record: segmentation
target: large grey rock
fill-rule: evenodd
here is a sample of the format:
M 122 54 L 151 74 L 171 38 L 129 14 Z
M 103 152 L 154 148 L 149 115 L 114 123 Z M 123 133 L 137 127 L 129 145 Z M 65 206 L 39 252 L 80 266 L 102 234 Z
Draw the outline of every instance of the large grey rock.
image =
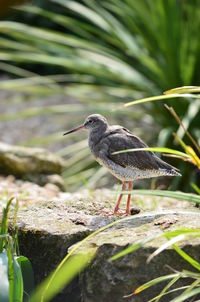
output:
M 200 223 L 200 212 L 189 203 L 165 198 L 135 198 L 137 207 L 143 205 L 144 211 L 137 216 L 131 217 L 125 222 L 119 224 L 97 235 L 84 244 L 76 253 L 84 253 L 88 249 L 92 249 L 96 253 L 96 257 L 85 271 L 53 301 L 88 302 L 100 302 L 104 301 L 113 302 L 125 301 L 122 296 L 131 292 L 138 286 L 154 278 L 172 272 L 164 265 L 168 265 L 177 270 L 188 269 L 187 263 L 182 259 L 170 248 L 155 258 L 150 264 L 146 265 L 146 259 L 165 239 L 153 240 L 141 249 L 116 261 L 111 262 L 107 260 L 114 254 L 141 239 L 160 234 L 165 230 L 173 230 L 185 227 L 196 228 Z M 18 218 L 20 251 L 32 261 L 37 284 L 53 270 L 66 254 L 70 248 L 95 230 L 111 222 L 121 218 L 115 217 L 107 217 L 97 212 L 100 207 L 110 211 L 114 205 L 112 198 L 114 193 L 104 190 L 99 191 L 73 194 L 67 193 L 60 193 L 59 198 L 48 201 L 35 203 L 20 209 Z M 200 238 L 182 243 L 182 247 L 199 262 Z M 144 302 L 156 295 L 162 289 L 162 284 L 139 295 L 126 301 Z M 170 301 L 168 296 L 161 301 Z M 182 279 L 178 285 L 183 285 Z
M 200 214 L 194 212 L 172 211 L 163 211 L 147 213 L 145 216 L 141 215 L 136 216 L 125 223 L 120 224 L 116 227 L 112 228 L 90 240 L 83 249 L 96 248 L 96 256 L 91 265 L 82 273 L 80 281 L 80 286 L 82 294 L 82 301 L 87 302 L 101 302 L 99 301 L 119 302 L 124 301 L 123 296 L 129 294 L 142 284 L 162 275 L 169 274 L 173 272 L 169 267 L 175 270 L 181 271 L 185 269 L 196 271 L 191 267 L 173 250 L 169 248 L 155 258 L 148 265 L 146 260 L 159 246 L 165 242 L 164 238 L 160 238 L 148 243 L 142 248 L 119 259 L 112 262 L 108 261 L 110 257 L 142 239 L 147 239 L 152 236 L 160 234 L 166 226 L 168 231 L 186 227 L 196 228 L 200 221 Z M 130 297 L 127 301 L 142 302 L 148 301 L 160 293 L 162 289 L 167 283 L 165 282 L 151 288 L 135 296 Z M 195 260 L 200 261 L 199 249 L 200 247 L 200 239 L 182 242 L 182 248 L 192 256 Z M 169 295 L 161 300 L 167 302 L 178 295 L 174 293 L 173 295 Z M 176 284 L 176 287 L 186 285 L 185 280 L 182 280 Z
M 63 182 L 59 174 L 61 174 L 64 164 L 63 160 L 59 157 L 52 153 L 47 150 L 40 148 L 30 148 L 26 147 L 9 145 L 1 142 L 0 145 L 0 173 L 4 175 L 13 175 L 17 177 L 38 183 L 43 185 L 49 182 L 54 183 L 63 189 L 64 185 Z

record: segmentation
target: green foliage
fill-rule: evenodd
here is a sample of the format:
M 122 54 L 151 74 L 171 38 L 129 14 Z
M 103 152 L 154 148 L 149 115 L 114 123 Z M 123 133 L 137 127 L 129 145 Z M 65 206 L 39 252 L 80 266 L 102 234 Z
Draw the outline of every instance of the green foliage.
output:
M 5 81 L 8 83 L 1 83 L 3 90 L 25 91 L 29 96 L 37 96 L 53 94 L 58 94 L 74 96 L 81 100 L 81 104 L 78 110 L 77 104 L 72 104 L 64 109 L 64 113 L 70 113 L 69 120 L 74 120 L 74 114 L 84 111 L 84 115 L 95 111 L 100 113 L 111 112 L 136 121 L 143 118 L 136 112 L 129 110 L 122 111 L 121 105 L 124 100 L 135 99 L 161 94 L 165 90 L 178 86 L 189 85 L 197 85 L 199 77 L 199 58 L 200 42 L 198 38 L 200 21 L 200 8 L 198 0 L 186 1 L 170 0 L 162 1 L 158 0 L 152 1 L 111 0 L 107 1 L 87 0 L 80 2 L 75 1 L 51 0 L 46 6 L 30 5 L 19 8 L 25 17 L 29 16 L 40 23 L 42 27 L 25 24 L 21 22 L 5 21 L 0 22 L 0 58 L 2 62 L 0 68 L 15 75 L 19 78 L 19 82 Z M 143 104 L 158 126 L 154 134 L 154 138 L 158 137 L 158 132 L 162 129 L 158 141 L 158 145 L 172 147 L 171 134 L 176 126 L 175 121 L 168 116 L 161 103 L 152 102 Z M 80 186 L 84 179 L 91 179 L 93 173 L 89 172 L 96 166 L 86 151 L 82 154 L 78 148 L 72 156 L 75 164 L 67 166 L 66 184 Z M 187 123 L 187 127 L 193 134 L 198 132 L 199 122 L 199 104 L 190 101 L 190 96 L 173 103 L 178 115 Z M 47 66 L 53 75 L 49 76 L 39 76 L 32 71 L 39 70 L 45 70 Z M 188 183 L 188 169 L 184 168 L 185 183 Z M 76 182 L 74 176 L 81 172 L 82 177 Z M 78 152 L 80 158 L 76 164 L 75 160 Z M 48 114 L 41 111 L 37 114 Z M 178 95 L 183 92 L 177 90 Z M 169 99 L 165 95 L 163 99 Z
M 187 262 L 194 268 L 199 272 L 197 272 L 182 270 L 182 272 L 176 272 L 175 274 L 171 274 L 155 278 L 156 279 L 151 280 L 135 289 L 130 295 L 123 296 L 127 298 L 137 294 L 160 283 L 164 281 L 170 280 L 168 284 L 162 290 L 159 295 L 148 301 L 149 302 L 157 301 L 156 302 L 161 300 L 163 296 L 176 291 L 178 292 L 181 291 L 181 294 L 178 293 L 177 297 L 170 301 L 174 302 L 185 301 L 190 297 L 192 297 L 200 293 L 200 263 L 197 261 L 177 245 L 180 242 L 182 242 L 191 238 L 200 238 L 200 229 L 187 229 L 182 229 L 173 231 L 163 232 L 162 234 L 143 240 L 141 240 L 119 253 L 111 257 L 111 261 L 115 260 L 128 254 L 144 246 L 148 242 L 155 240 L 159 237 L 164 237 L 168 240 L 162 245 L 148 257 L 147 262 L 148 263 L 155 257 L 160 253 L 169 247 L 172 246 L 175 251 Z M 189 285 L 182 287 L 176 287 L 172 289 L 170 288 L 181 278 L 187 278 Z
M 0 274 L 1 278 L 0 287 L 0 301 L 5 302 L 9 302 L 9 284 L 7 268 L 8 268 L 8 260 L 6 251 L 4 249 L 4 251 L 0 253 Z
M 45 279 L 39 286 L 36 290 L 31 297 L 30 302 L 38 302 L 49 301 L 62 289 L 67 285 L 86 267 L 87 267 L 95 256 L 96 249 L 89 249 L 84 248 L 84 250 L 79 251 L 80 247 L 84 247 L 84 243 L 88 241 L 91 238 L 105 230 L 117 224 L 122 221 L 127 220 L 127 218 L 121 219 L 113 222 L 97 230 L 89 235 L 81 241 L 76 244 L 69 252 L 57 267 L 52 273 L 52 274 Z
M 7 236 L 6 235 L 8 232 L 8 215 L 11 204 L 13 200 L 13 198 L 9 199 L 7 203 L 5 208 L 3 209 L 3 213 L 2 220 L 0 226 L 0 236 L 1 234 L 0 241 L 0 252 L 1 254 L 4 248 L 5 248 Z
M 21 256 L 17 256 L 16 259 L 20 267 L 22 272 L 23 282 L 24 291 L 23 292 L 23 302 L 29 301 L 29 299 L 34 289 L 34 276 L 32 266 L 30 261 L 27 257 Z
M 51 301 L 55 295 L 59 293 L 62 289 L 74 279 L 74 277 L 78 275 L 90 262 L 93 259 L 94 255 L 93 253 L 84 253 L 86 254 L 72 256 L 67 263 L 60 268 L 57 272 L 56 276 L 51 284 L 51 286 L 49 286 L 50 280 L 51 282 L 52 275 L 51 275 L 40 285 L 39 285 L 38 289 L 34 292 L 29 301 L 32 302 L 36 302 Z
M 136 190 L 138 189 L 134 190 L 131 192 L 135 195 L 160 196 L 166 197 L 179 199 L 181 200 L 185 200 L 191 202 L 193 202 L 197 204 L 200 204 L 200 198 L 196 194 L 179 192 L 177 191 L 178 192 L 163 190 Z M 124 194 L 127 194 L 126 190 L 125 192 L 124 190 Z M 121 193 L 123 193 L 122 191 Z
M 17 301 L 19 302 L 26 301 L 26 295 L 30 295 L 33 289 L 33 271 L 31 265 L 29 261 L 26 257 L 21 256 L 17 257 L 16 255 L 17 239 L 17 232 L 12 238 L 8 233 L 8 216 L 11 205 L 13 198 L 8 200 L 5 208 L 3 209 L 3 213 L 2 220 L 0 224 L 0 272 L 1 277 L 0 294 L 0 301 L 4 302 L 10 302 Z M 14 224 L 15 226 L 18 206 L 18 203 L 16 203 L 14 213 Z M 24 293 L 24 298 L 22 297 Z M 24 279 L 27 278 L 27 280 Z

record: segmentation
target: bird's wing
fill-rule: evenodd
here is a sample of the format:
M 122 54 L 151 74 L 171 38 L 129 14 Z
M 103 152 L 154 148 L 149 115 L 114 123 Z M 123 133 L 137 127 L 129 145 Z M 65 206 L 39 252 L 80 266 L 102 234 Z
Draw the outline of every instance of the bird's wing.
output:
M 152 152 L 145 151 L 129 152 L 116 154 L 112 154 L 117 151 L 128 149 L 144 148 L 148 147 L 143 141 L 136 136 L 132 134 L 129 130 L 125 128 L 120 127 L 112 131 L 104 137 L 107 147 L 107 157 L 114 162 L 119 165 L 123 167 L 137 168 L 141 170 L 152 170 L 161 168 L 166 169 L 171 169 L 172 167 L 160 159 Z

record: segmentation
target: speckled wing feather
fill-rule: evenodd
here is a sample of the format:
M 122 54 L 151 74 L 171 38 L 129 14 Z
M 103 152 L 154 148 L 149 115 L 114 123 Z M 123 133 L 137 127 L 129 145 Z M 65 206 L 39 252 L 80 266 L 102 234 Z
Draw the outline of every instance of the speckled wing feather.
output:
M 143 151 L 112 154 L 114 152 L 127 149 L 143 148 L 148 147 L 143 141 L 133 134 L 127 129 L 119 126 L 118 128 L 114 128 L 110 132 L 104 139 L 106 139 L 108 145 L 107 156 L 113 161 L 117 164 L 123 167 L 127 167 L 134 168 L 142 170 L 152 170 L 165 169 L 169 171 L 177 169 L 166 163 L 159 158 L 152 152 Z

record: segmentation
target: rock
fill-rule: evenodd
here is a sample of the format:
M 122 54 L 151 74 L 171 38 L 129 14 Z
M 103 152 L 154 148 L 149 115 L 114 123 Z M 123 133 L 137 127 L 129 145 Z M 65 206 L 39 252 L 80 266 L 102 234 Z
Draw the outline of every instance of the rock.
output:
M 63 160 L 59 157 L 52 153 L 44 149 L 38 148 L 30 148 L 19 146 L 14 146 L 3 143 L 0 143 L 0 168 L 1 174 L 6 175 L 13 175 L 17 177 L 44 185 L 49 182 L 56 183 L 62 189 L 65 187 L 61 178 L 58 174 L 61 174 L 64 164 Z
M 162 230 L 154 221 L 161 218 L 168 220 L 174 219 L 177 221 L 170 225 L 168 230 L 173 230 L 188 227 L 195 228 L 200 221 L 200 213 L 196 212 L 170 211 L 162 211 L 160 212 L 151 212 L 133 217 L 130 217 L 130 220 L 106 231 L 96 236 L 84 245 L 84 250 L 96 247 L 96 256 L 89 267 L 81 274 L 80 285 L 82 296 L 82 301 L 87 302 L 98 302 L 102 301 L 117 302 L 124 301 L 123 296 L 130 294 L 139 286 L 157 277 L 173 273 L 172 269 L 179 271 L 186 270 L 196 271 L 173 250 L 169 248 L 157 256 L 147 265 L 147 259 L 153 252 L 157 248 L 166 241 L 162 238 L 157 239 L 148 243 L 142 248 L 119 259 L 109 263 L 110 257 L 121 251 L 142 239 L 147 239 L 155 235 L 161 234 Z M 126 301 L 142 302 L 148 301 L 160 293 L 163 288 L 167 283 L 165 282 L 157 285 L 137 295 L 131 297 Z M 200 238 L 187 241 L 181 243 L 182 249 L 190 254 L 196 261 L 200 261 L 199 249 L 200 247 Z M 162 301 L 167 302 L 176 297 L 177 293 L 162 298 Z M 176 287 L 186 285 L 184 278 L 176 283 Z M 76 253 L 81 253 L 85 251 L 81 250 Z
M 170 248 L 156 257 L 148 265 L 146 262 L 147 258 L 165 239 L 153 240 L 139 250 L 110 263 L 108 258 L 139 240 L 163 233 L 163 229 L 172 230 L 188 227 L 195 228 L 200 224 L 200 213 L 191 203 L 165 198 L 157 198 L 135 197 L 135 205 L 148 209 L 135 216 L 130 216 L 126 222 L 122 222 L 88 240 L 76 253 L 83 253 L 92 248 L 96 253 L 96 257 L 85 271 L 52 301 L 88 302 L 100 302 L 104 301 L 115 302 L 124 301 L 123 296 L 128 294 L 141 284 L 161 275 L 172 273 L 167 265 L 177 270 L 188 269 L 192 270 L 183 259 Z M 20 252 L 31 260 L 34 270 L 37 284 L 54 269 L 67 253 L 72 246 L 96 230 L 119 218 L 115 217 L 107 217 L 98 213 L 98 209 L 102 208 L 109 210 L 114 208 L 113 193 L 107 190 L 100 190 L 93 192 L 82 192 L 74 194 L 60 192 L 58 196 L 49 200 L 32 203 L 19 210 L 18 219 Z M 200 239 L 196 238 L 192 240 L 182 242 L 183 249 L 200 262 Z M 127 299 L 127 301 L 144 302 L 156 295 L 163 287 L 163 283 L 134 297 Z M 181 280 L 176 284 L 182 286 L 186 280 Z M 176 293 L 172 297 L 167 296 L 163 301 L 169 301 Z

